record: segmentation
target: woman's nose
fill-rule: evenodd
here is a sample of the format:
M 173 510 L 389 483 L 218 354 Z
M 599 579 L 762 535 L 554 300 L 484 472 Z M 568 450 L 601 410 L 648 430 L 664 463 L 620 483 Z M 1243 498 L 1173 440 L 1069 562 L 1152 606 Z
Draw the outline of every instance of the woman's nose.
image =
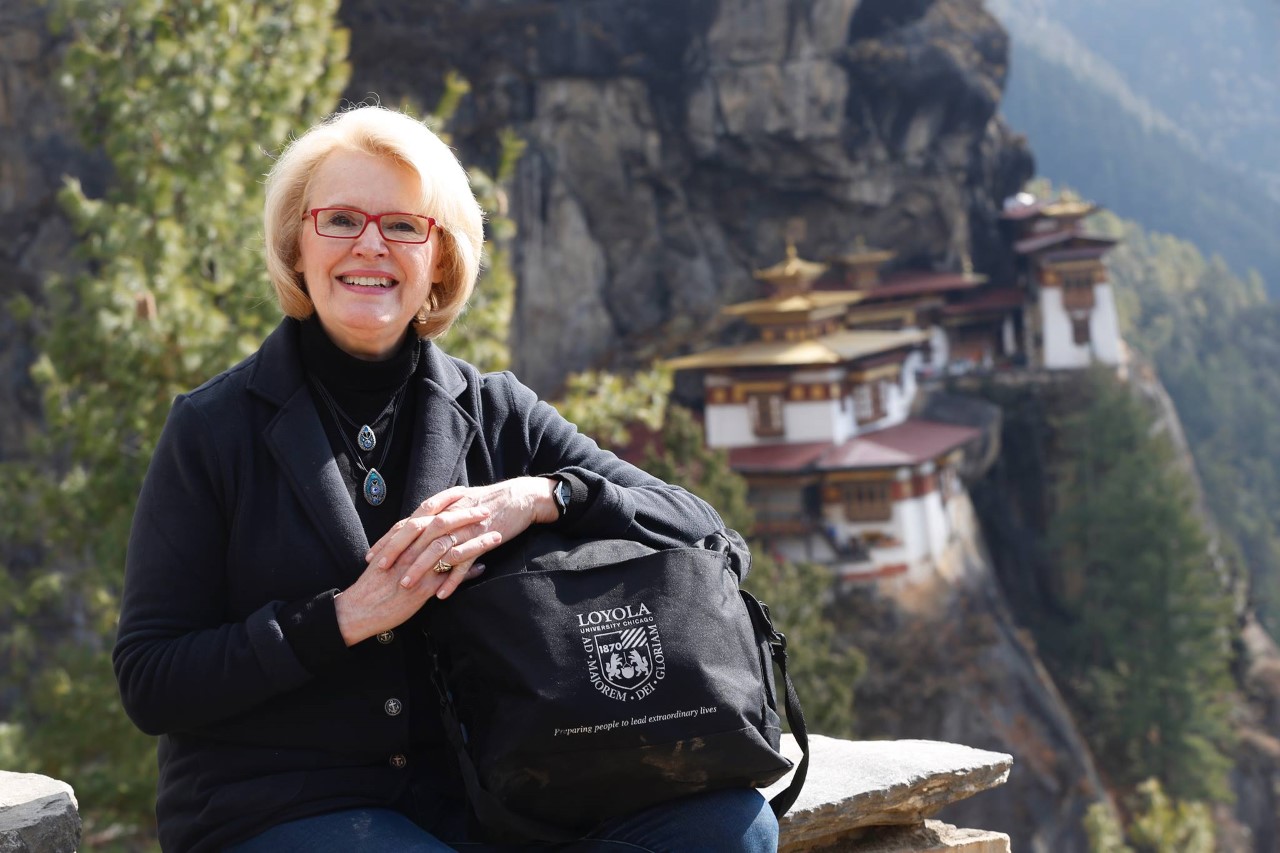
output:
M 352 252 L 362 255 L 373 254 L 377 255 L 386 254 L 388 250 L 387 244 L 381 233 L 378 223 L 371 220 L 366 225 L 363 232 L 353 242 Z

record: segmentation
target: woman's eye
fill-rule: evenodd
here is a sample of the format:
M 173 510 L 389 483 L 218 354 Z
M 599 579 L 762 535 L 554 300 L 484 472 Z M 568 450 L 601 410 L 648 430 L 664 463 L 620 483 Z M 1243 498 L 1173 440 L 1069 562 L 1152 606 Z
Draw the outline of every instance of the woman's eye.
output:
M 398 233 L 415 235 L 420 234 L 422 229 L 412 220 L 393 220 L 384 223 L 387 228 Z
M 335 227 L 356 227 L 359 223 L 352 214 L 344 212 L 331 214 L 328 219 L 328 225 Z

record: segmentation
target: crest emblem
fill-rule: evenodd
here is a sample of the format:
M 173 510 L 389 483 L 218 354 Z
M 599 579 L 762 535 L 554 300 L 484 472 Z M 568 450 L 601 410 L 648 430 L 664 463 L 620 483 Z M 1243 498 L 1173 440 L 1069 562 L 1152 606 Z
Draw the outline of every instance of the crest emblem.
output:
M 645 627 L 634 627 L 618 631 L 599 634 L 594 637 L 594 650 L 603 680 L 611 686 L 621 691 L 632 692 L 649 682 L 654 674 L 654 656 Z
M 653 693 L 666 674 L 666 658 L 653 612 L 642 601 L 629 604 L 577 614 L 577 621 L 586 658 L 587 675 L 593 687 L 603 695 L 618 701 L 630 701 L 642 699 Z

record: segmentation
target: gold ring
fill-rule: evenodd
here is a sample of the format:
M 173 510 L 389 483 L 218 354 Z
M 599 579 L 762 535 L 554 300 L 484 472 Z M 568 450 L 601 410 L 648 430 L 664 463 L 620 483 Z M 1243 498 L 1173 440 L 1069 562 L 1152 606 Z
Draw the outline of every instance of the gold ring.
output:
M 451 532 L 447 534 L 447 535 L 451 543 L 451 547 L 456 547 L 458 543 L 456 538 L 454 534 Z
M 434 570 L 437 573 L 446 573 L 451 571 L 454 567 L 453 565 L 442 560 L 435 565 Z

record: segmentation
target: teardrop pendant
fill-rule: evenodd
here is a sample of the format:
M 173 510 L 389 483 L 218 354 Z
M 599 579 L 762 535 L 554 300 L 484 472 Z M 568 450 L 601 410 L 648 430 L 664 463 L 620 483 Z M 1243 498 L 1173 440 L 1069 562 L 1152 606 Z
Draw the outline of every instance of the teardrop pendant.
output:
M 357 442 L 360 448 L 366 452 L 373 450 L 377 442 L 375 434 L 368 424 L 366 424 L 361 427 L 357 436 Z
M 363 484 L 363 494 L 366 502 L 375 507 L 382 504 L 386 497 L 386 481 L 376 468 L 371 468 L 365 478 Z

